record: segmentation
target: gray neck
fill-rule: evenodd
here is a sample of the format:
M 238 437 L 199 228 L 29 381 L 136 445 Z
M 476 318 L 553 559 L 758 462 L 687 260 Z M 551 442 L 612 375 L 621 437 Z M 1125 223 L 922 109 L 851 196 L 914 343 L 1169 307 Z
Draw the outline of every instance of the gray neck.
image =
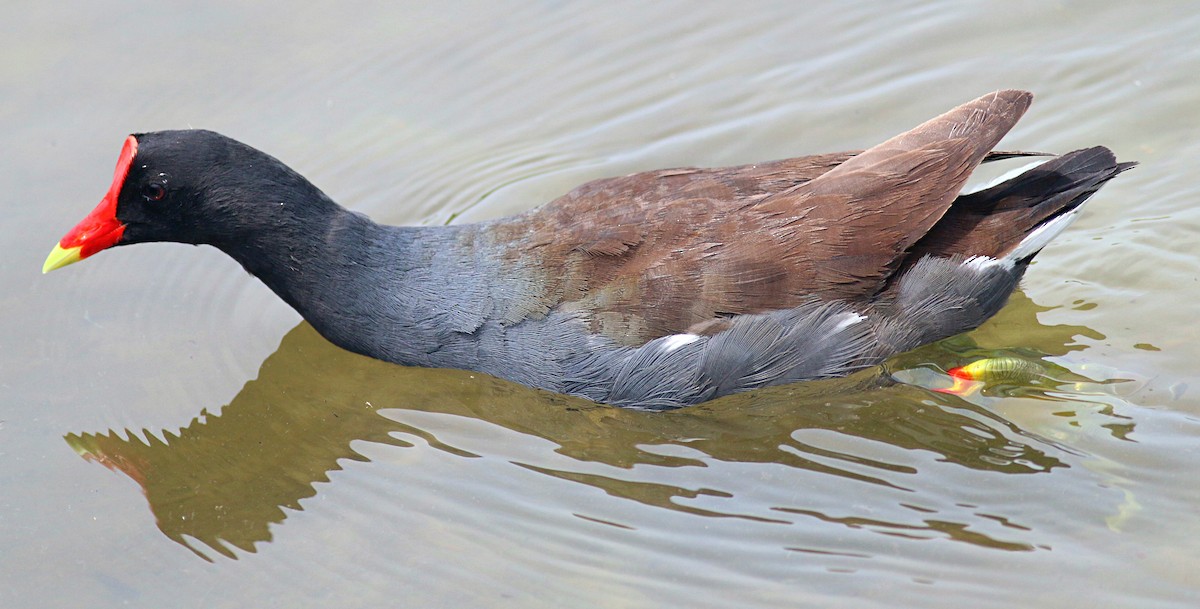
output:
M 267 285 L 328 340 L 350 351 L 404 365 L 473 368 L 478 359 L 477 344 L 470 336 L 491 314 L 490 290 L 474 258 L 472 243 L 476 227 L 386 227 L 335 205 L 333 212 L 289 219 L 271 232 L 233 243 L 216 244 Z

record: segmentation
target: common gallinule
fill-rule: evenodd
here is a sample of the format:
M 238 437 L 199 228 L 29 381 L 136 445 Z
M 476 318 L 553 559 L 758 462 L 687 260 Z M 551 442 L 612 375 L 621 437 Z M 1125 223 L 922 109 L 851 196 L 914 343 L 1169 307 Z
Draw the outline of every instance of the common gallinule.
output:
M 1008 89 L 982 96 L 864 152 L 836 153 L 719 169 L 670 169 L 594 181 L 525 214 L 476 224 L 426 227 L 384 226 L 343 208 L 293 170 L 267 154 L 211 131 L 189 130 L 135 134 L 126 139 L 110 189 L 97 208 L 59 242 L 44 265 L 47 272 L 116 245 L 161 241 L 212 245 L 227 253 L 279 295 L 330 341 L 351 351 L 402 365 L 462 368 L 604 403 L 649 409 L 670 409 L 768 385 L 838 376 L 879 363 L 891 355 L 974 328 L 1000 310 L 1034 255 L 1075 218 L 1082 203 L 1108 180 L 1129 167 L 1102 146 L 1070 152 L 978 193 L 959 194 L 977 164 L 1009 155 L 990 151 L 1028 108 L 1032 94 Z

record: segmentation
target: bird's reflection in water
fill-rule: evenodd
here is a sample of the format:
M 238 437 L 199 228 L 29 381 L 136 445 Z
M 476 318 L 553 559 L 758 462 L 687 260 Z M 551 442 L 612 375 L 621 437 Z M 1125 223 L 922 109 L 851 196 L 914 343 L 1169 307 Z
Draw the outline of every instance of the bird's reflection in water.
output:
M 203 412 L 179 432 L 118 432 L 70 434 L 65 439 L 80 455 L 127 474 L 141 486 L 163 534 L 208 559 L 193 540 L 234 559 L 234 548 L 253 553 L 255 544 L 271 540 L 270 524 L 283 522 L 339 465 L 339 459 L 366 460 L 351 447 L 355 440 L 403 447 L 412 446 L 401 437 L 419 437 L 438 449 L 471 456 L 472 446 L 452 446 L 438 439 L 437 429 L 420 429 L 384 412 L 420 411 L 468 417 L 552 442 L 570 462 L 600 464 L 626 469 L 636 466 L 683 467 L 709 461 L 777 464 L 892 488 L 897 474 L 916 474 L 913 466 L 854 453 L 857 442 L 842 451 L 828 441 L 831 432 L 907 450 L 931 451 L 942 461 L 972 469 L 1015 474 L 1045 473 L 1064 466 L 1052 443 L 956 396 L 898 382 L 874 369 L 849 378 L 766 389 L 668 413 L 646 413 L 601 406 L 462 371 L 401 368 L 350 354 L 330 346 L 305 323 L 290 332 L 253 380 L 218 414 Z M 516 463 L 530 470 L 600 488 L 610 495 L 669 509 L 714 516 L 738 516 L 689 505 L 685 500 L 703 493 L 722 493 L 563 468 L 560 461 Z M 1019 293 L 995 323 L 1032 323 L 1041 353 L 1060 354 L 1071 349 L 1072 336 L 1092 331 L 1072 326 L 1039 326 L 1033 317 L 1039 309 Z M 921 369 L 920 362 L 957 357 L 974 346 L 961 338 L 902 357 Z M 948 538 L 1003 549 L 1032 549 L 1025 544 L 1014 544 L 947 524 Z M 771 508 L 780 517 L 739 516 L 786 523 L 788 515 L 838 520 L 800 505 Z M 909 524 L 878 522 L 878 528 L 908 529 Z M 667 444 L 687 450 L 661 450 Z M 804 440 L 820 435 L 818 444 Z

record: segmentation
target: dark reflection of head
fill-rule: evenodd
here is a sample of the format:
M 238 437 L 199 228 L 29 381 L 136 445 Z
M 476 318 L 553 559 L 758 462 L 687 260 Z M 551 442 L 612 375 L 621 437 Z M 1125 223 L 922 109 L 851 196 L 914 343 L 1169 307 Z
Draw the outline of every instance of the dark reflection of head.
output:
M 961 399 L 889 382 L 876 369 L 845 379 L 766 389 L 668 413 L 646 413 L 605 407 L 459 371 L 402 368 L 356 356 L 330 346 L 305 324 L 290 332 L 253 380 L 217 416 L 204 412 L 178 433 L 133 433 L 69 434 L 65 440 L 82 455 L 128 475 L 142 487 L 162 533 L 207 558 L 189 537 L 228 557 L 237 557 L 229 545 L 253 553 L 255 543 L 271 540 L 270 527 L 316 493 L 313 483 L 327 481 L 327 473 L 339 469 L 338 459 L 366 460 L 350 447 L 355 440 L 409 447 L 392 434 L 411 434 L 454 454 L 470 454 L 470 447 L 451 447 L 431 433 L 379 415 L 378 409 L 406 409 L 471 417 L 552 441 L 566 457 L 627 468 L 637 465 L 682 466 L 696 463 L 696 459 L 648 452 L 639 447 L 676 443 L 726 462 L 771 462 L 890 487 L 887 473 L 913 473 L 911 466 L 875 461 L 803 443 L 804 430 L 828 430 L 912 450 L 932 451 L 945 461 L 968 468 L 1015 474 L 1047 472 L 1064 464 L 1036 447 L 1048 443 Z M 597 486 L 611 495 L 671 509 L 716 516 L 676 500 L 697 495 L 697 490 L 555 470 L 533 463 L 519 465 L 553 476 Z M 1082 328 L 1039 326 L 1043 353 L 1061 351 Z M 1037 312 L 1035 306 L 1018 293 L 1014 306 L 1023 317 Z

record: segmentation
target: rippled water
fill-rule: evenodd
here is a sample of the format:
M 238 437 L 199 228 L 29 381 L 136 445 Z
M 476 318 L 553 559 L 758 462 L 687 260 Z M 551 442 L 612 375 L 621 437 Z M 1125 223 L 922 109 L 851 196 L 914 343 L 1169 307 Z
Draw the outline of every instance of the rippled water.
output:
M 702 606 L 925 607 L 1193 607 L 1200 598 L 1200 475 L 1197 323 L 1200 130 L 1200 14 L 1191 3 L 997 3 L 553 4 L 210 5 L 74 3 L 0 7 L 0 111 L 4 225 L 0 333 L 0 607 L 241 607 L 245 606 L 614 607 Z M 399 368 L 348 354 L 330 345 L 238 266 L 213 250 L 170 245 L 121 248 L 43 278 L 38 272 L 45 253 L 103 194 L 124 134 L 190 126 L 214 128 L 279 156 L 346 205 L 389 223 L 468 222 L 525 210 L 592 178 L 669 166 L 734 164 L 871 145 L 967 99 L 1000 87 L 1029 88 L 1039 98 L 1003 147 L 1060 151 L 1102 143 L 1142 165 L 1106 186 L 1075 225 L 1042 254 L 1006 310 L 978 331 L 921 349 L 846 380 L 768 389 L 665 414 L 628 412 L 543 393 L 467 372 Z M 986 357 L 1012 358 L 1020 373 L 949 395 L 944 369 Z

